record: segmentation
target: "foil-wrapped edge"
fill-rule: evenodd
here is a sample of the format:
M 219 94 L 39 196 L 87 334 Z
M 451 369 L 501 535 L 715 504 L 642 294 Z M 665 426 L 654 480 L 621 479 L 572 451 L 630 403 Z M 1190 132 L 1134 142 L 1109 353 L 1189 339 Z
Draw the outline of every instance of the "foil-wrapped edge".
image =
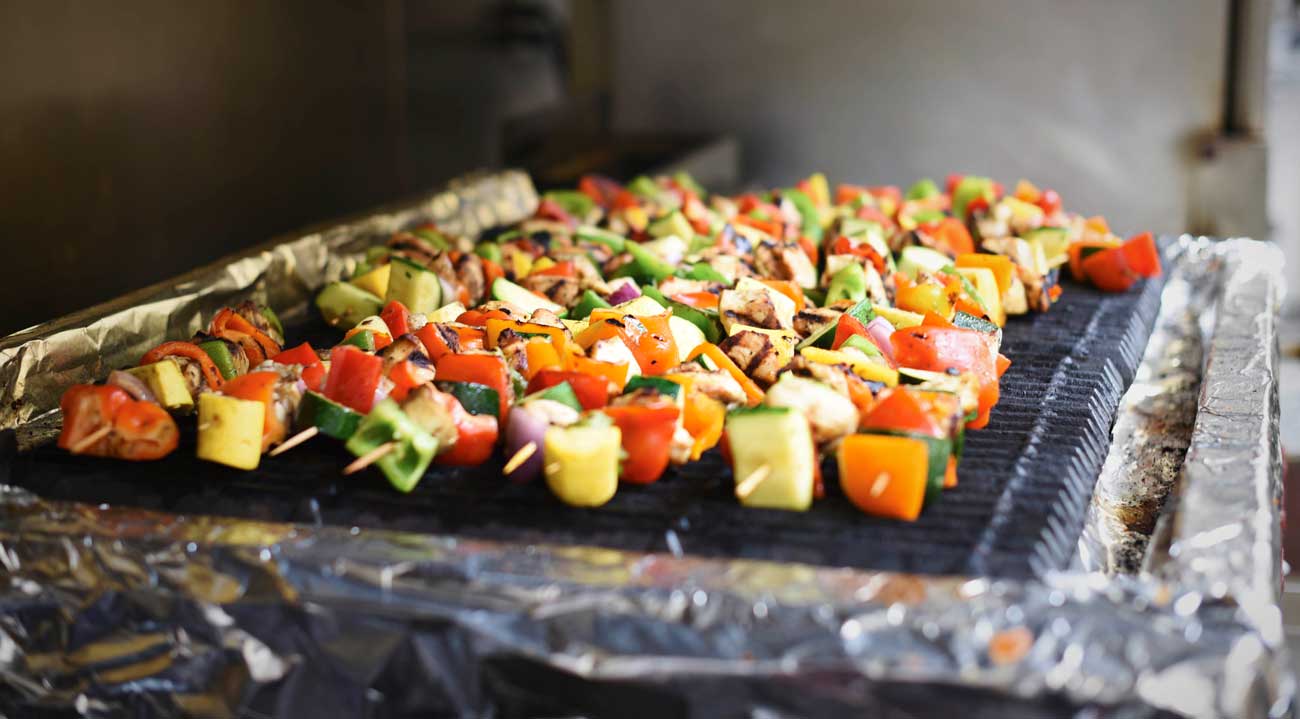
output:
M 484 229 L 526 218 L 536 206 L 537 196 L 529 176 L 518 170 L 478 173 L 455 180 L 441 191 L 340 221 L 335 221 L 277 238 L 162 283 L 147 287 L 112 301 L 21 331 L 0 340 L 0 430 L 15 428 L 57 407 L 59 396 L 68 385 L 100 379 L 112 369 L 131 364 L 163 338 L 189 337 L 222 306 L 251 298 L 278 308 L 310 308 L 314 292 L 327 282 L 342 277 L 356 259 L 354 254 L 390 236 L 394 231 L 430 221 L 452 234 L 474 237 Z
M 290 607 L 338 629 L 358 616 L 398 620 L 413 637 L 435 627 L 454 634 L 456 651 L 424 679 L 445 685 L 472 683 L 489 657 L 516 656 L 582 679 L 669 685 L 726 677 L 768 682 L 830 676 L 854 678 L 848 685 L 809 681 L 781 694 L 741 691 L 733 699 L 753 708 L 798 713 L 824 699 L 842 707 L 880 708 L 881 697 L 867 686 L 956 685 L 1022 699 L 1046 698 L 1142 715 L 1155 708 L 1189 716 L 1279 716 L 1295 699 L 1277 608 L 1280 454 L 1277 449 L 1276 322 L 1280 260 L 1261 244 L 1234 240 L 1175 265 L 1173 273 L 1200 271 L 1215 257 L 1225 262 L 1197 417 L 1177 495 L 1167 504 L 1168 560 L 1140 577 L 1062 571 L 1028 582 L 892 574 L 768 562 L 647 555 L 585 547 L 525 546 L 424 535 L 172 515 L 45 501 L 15 488 L 0 488 L 0 561 L 7 571 L 0 585 L 0 701 L 72 709 L 82 714 L 188 712 L 237 717 L 260 692 L 273 691 L 293 708 L 317 664 L 344 668 L 330 680 L 371 696 L 369 682 L 390 669 L 396 647 L 356 634 L 304 636 L 287 643 L 279 627 L 253 619 L 248 607 Z M 421 214 L 381 219 L 303 236 L 234 259 L 221 283 L 193 278 L 139 299 L 162 303 L 182 324 L 208 307 L 342 273 L 349 252 Z M 0 389 L 26 399 L 3 416 L 10 427 L 39 413 L 41 361 L 22 362 L 33 342 L 60 343 L 82 353 L 104 338 L 75 346 L 66 333 L 133 310 L 115 306 L 101 315 L 66 319 L 0 343 Z M 439 697 L 426 707 L 471 715 L 493 711 L 488 692 Z M 294 267 L 316 263 L 320 277 Z M 271 264 L 287 273 L 270 282 Z
M 1098 477 L 1078 541 L 1074 565 L 1084 571 L 1133 574 L 1141 571 L 1151 535 L 1164 505 L 1180 474 L 1196 417 L 1206 344 L 1212 325 L 1222 263 L 1212 242 L 1184 236 L 1164 247 L 1164 266 L 1171 276 L 1162 288 L 1159 311 L 1134 379 L 1120 400 L 1105 461 Z

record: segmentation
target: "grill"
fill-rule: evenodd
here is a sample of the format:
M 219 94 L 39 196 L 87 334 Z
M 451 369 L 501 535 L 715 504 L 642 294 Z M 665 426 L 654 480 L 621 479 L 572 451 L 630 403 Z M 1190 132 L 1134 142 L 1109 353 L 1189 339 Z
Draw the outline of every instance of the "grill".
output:
M 701 462 L 668 474 L 653 486 L 623 487 L 609 504 L 595 511 L 568 507 L 555 500 L 541 483 L 519 487 L 501 480 L 497 464 L 465 471 L 435 467 L 410 495 L 397 494 L 378 476 L 341 477 L 339 470 L 351 457 L 335 442 L 319 438 L 278 458 L 265 458 L 259 471 L 247 474 L 196 460 L 192 434 L 183 437 L 181 449 L 162 462 L 139 466 L 75 457 L 47 445 L 14 459 L 9 480 L 48 498 L 129 506 L 173 512 L 404 530 L 513 541 L 595 545 L 638 551 L 679 551 L 704 556 L 756 558 L 875 569 L 1023 577 L 1065 566 L 1073 551 L 1094 482 L 1104 458 L 1118 399 L 1131 380 L 1158 308 L 1160 285 L 1155 279 L 1134 292 L 1110 296 L 1071 283 L 1050 313 L 1012 319 L 1006 327 L 1003 352 L 1014 361 L 1002 380 L 1001 400 L 987 429 L 967 434 L 967 450 L 959 468 L 960 483 L 912 524 L 862 516 L 839 492 L 833 461 L 825 465 L 827 496 L 806 513 L 744 509 L 731 497 L 732 477 L 715 450 Z M 287 327 L 289 337 L 329 346 L 339 334 L 313 320 Z

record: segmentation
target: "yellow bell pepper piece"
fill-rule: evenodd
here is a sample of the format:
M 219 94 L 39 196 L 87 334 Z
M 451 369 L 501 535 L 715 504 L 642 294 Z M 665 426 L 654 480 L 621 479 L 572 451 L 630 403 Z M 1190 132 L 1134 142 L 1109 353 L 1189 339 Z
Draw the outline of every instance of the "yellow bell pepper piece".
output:
M 201 459 L 245 470 L 256 469 L 260 461 L 265 407 L 262 402 L 239 399 L 212 393 L 204 393 L 199 396 L 198 437 L 197 456 Z
M 878 362 L 873 361 L 857 352 L 849 352 L 830 350 L 813 347 L 806 347 L 799 352 L 807 361 L 822 364 L 845 364 L 856 374 L 866 380 L 882 383 L 889 387 L 897 386 L 899 376 L 897 370 Z

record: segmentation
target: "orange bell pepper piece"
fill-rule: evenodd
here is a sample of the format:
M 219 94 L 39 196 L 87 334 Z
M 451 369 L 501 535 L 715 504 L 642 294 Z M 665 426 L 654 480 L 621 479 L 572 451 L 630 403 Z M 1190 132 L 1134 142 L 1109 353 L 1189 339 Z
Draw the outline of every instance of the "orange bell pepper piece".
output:
M 720 369 L 725 371 L 740 385 L 746 396 L 748 406 L 754 406 L 761 402 L 765 395 L 762 389 L 739 368 L 717 345 L 705 342 L 694 348 L 687 357 L 687 361 L 692 361 L 702 355 L 709 359 Z
M 1015 271 L 1014 264 L 1009 257 L 1001 255 L 974 253 L 961 253 L 955 259 L 954 266 L 960 268 L 987 268 L 993 273 L 999 292 L 1005 294 L 1011 287 Z
M 272 444 L 282 441 L 287 433 L 287 427 L 278 417 L 274 407 L 274 390 L 279 378 L 278 373 L 273 371 L 257 371 L 238 376 L 227 382 L 220 393 L 228 396 L 262 403 L 265 407 L 262 435 L 262 452 L 267 451 Z
M 866 514 L 912 521 L 919 516 L 923 503 L 927 484 L 929 448 L 923 440 L 900 436 L 856 434 L 844 438 L 836 452 L 841 487 L 851 502 Z
M 796 304 L 796 312 L 802 311 L 805 307 L 806 301 L 801 289 L 792 281 L 786 280 L 760 279 L 760 282 L 776 290 L 782 294 L 790 298 Z

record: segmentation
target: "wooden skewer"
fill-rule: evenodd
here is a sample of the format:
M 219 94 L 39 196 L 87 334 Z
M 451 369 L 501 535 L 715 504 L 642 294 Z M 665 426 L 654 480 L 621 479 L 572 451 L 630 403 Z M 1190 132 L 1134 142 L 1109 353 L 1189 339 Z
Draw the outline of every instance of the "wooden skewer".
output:
M 744 500 L 756 490 L 771 474 L 771 469 L 770 465 L 764 464 L 754 471 L 735 487 L 735 494 L 738 499 Z
M 269 456 L 277 456 L 309 440 L 317 435 L 320 431 L 318 427 L 313 426 L 305 429 L 291 437 L 269 452 Z
M 396 449 L 397 445 L 397 441 L 390 441 L 382 444 L 358 458 L 343 469 L 342 473 L 345 475 L 350 475 L 364 469 Z
M 112 424 L 105 424 L 90 434 L 84 437 L 69 448 L 70 453 L 77 454 L 89 448 L 99 441 L 107 436 L 112 430 Z
M 536 442 L 530 441 L 521 447 L 507 462 L 503 468 L 503 474 L 507 475 L 511 474 L 515 471 L 525 462 L 535 454 L 537 447 Z

